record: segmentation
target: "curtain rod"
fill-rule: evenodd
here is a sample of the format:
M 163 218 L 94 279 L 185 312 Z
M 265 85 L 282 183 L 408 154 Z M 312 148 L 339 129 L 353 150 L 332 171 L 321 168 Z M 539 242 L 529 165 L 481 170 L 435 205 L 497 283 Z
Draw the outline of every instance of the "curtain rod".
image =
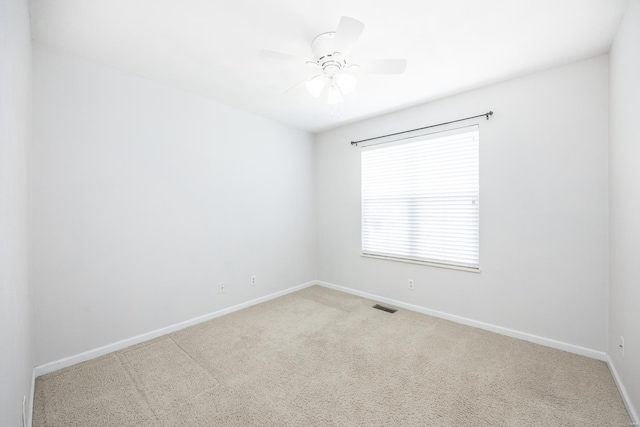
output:
M 431 128 L 449 124 L 481 117 L 486 117 L 487 121 L 493 114 L 492 110 L 488 112 L 483 114 L 460 119 L 441 123 L 423 127 L 404 131 L 389 134 L 370 138 L 351 142 L 351 145 L 356 145 L 356 146 L 360 143 L 383 138 L 402 134 Z

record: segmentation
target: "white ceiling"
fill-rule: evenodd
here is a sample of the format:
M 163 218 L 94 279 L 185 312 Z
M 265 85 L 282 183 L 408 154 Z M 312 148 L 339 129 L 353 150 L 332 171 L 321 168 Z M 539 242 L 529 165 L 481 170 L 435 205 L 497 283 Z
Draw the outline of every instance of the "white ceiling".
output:
M 627 0 L 325 0 L 54 0 L 30 0 L 32 33 L 34 40 L 132 73 L 312 132 L 319 131 L 509 78 L 595 56 L 607 52 L 623 15 Z M 263 58 L 259 54 L 260 49 L 272 49 L 312 59 L 310 43 L 317 34 L 335 30 L 342 15 L 353 17 L 365 23 L 365 29 L 350 59 L 404 58 L 408 60 L 407 72 L 397 76 L 359 76 L 358 86 L 339 107 L 340 118 L 330 117 L 328 105 L 300 90 L 283 96 L 284 91 L 314 73 L 310 68 Z

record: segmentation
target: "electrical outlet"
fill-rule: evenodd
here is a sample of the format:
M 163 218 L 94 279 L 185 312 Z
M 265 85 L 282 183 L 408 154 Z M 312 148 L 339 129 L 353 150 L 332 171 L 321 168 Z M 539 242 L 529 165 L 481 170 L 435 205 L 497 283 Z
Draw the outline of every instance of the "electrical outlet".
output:
M 254 276 L 251 276 L 250 280 L 251 286 L 255 286 L 257 282 L 256 275 L 252 275 Z
M 219 292 L 220 294 L 224 294 L 225 292 L 225 287 L 223 283 L 220 283 L 219 286 Z
M 413 290 L 415 288 L 414 285 L 414 281 L 411 279 L 409 279 L 408 282 L 408 289 Z
M 622 356 L 624 357 L 625 355 L 625 341 L 623 336 L 620 336 L 620 343 L 619 347 L 621 351 Z

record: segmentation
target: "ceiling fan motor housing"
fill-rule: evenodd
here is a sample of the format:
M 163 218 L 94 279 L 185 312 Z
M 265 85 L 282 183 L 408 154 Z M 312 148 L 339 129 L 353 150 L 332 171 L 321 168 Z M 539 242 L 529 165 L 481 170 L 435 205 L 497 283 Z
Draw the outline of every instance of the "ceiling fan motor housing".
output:
M 346 60 L 340 52 L 335 52 L 333 48 L 333 39 L 336 33 L 334 32 L 329 32 L 318 35 L 312 42 L 312 49 L 316 62 L 323 70 L 326 76 L 332 77 L 346 66 Z

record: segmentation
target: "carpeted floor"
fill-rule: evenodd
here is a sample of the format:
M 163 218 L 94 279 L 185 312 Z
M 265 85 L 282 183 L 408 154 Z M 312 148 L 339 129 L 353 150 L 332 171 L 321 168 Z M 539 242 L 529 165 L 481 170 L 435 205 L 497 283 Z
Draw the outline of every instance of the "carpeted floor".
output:
M 73 426 L 333 426 L 627 426 L 631 423 L 606 363 L 404 310 L 391 314 L 371 308 L 375 302 L 316 286 L 41 377 L 36 380 L 34 427 Z

